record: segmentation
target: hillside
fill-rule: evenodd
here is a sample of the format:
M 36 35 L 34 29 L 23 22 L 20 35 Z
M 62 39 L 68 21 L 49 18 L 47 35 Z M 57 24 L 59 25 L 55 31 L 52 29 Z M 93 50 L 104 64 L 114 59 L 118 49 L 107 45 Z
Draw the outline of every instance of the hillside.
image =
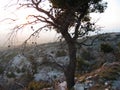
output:
M 61 68 L 56 65 L 59 64 L 62 66 L 66 66 L 69 62 L 68 54 L 67 49 L 65 42 L 59 42 L 57 43 L 52 43 L 40 45 L 25 47 L 26 48 L 21 47 L 12 49 L 5 50 L 0 52 L 0 90 L 24 90 L 25 88 L 28 90 L 44 90 L 42 89 L 48 87 L 53 88 L 53 87 L 57 81 L 62 82 L 65 80 L 64 74 Z M 85 46 L 78 46 L 77 57 L 76 81 L 75 90 L 86 90 L 82 88 L 89 88 L 89 90 L 120 90 L 120 38 L 120 33 L 105 33 L 107 34 L 102 34 L 98 36 L 94 36 L 90 37 L 86 42 L 85 38 L 78 41 L 80 42 L 84 41 Z M 52 90 L 54 89 L 43 89 L 45 90 Z M 90 43 L 94 40 L 92 44 Z

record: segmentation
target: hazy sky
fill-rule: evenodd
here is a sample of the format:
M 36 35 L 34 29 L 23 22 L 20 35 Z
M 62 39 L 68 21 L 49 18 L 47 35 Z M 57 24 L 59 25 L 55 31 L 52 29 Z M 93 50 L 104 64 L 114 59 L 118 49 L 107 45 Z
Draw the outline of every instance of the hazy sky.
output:
M 105 0 L 108 2 L 108 6 L 105 12 L 106 13 L 100 14 L 92 14 L 93 20 L 94 21 L 98 20 L 97 24 L 101 26 L 102 28 L 103 26 L 103 32 L 120 32 L 120 0 Z M 16 8 L 14 7 L 10 7 L 9 10 L 7 4 L 10 3 L 12 2 L 10 1 L 14 1 L 12 0 L 0 0 L 0 20 L 1 21 L 5 18 L 7 18 L 11 17 L 17 19 L 19 19 L 17 23 L 14 24 L 17 24 L 23 22 L 25 22 L 26 18 L 24 17 L 28 15 L 28 13 L 33 13 L 34 13 L 34 10 L 32 10 L 29 12 L 29 9 L 28 11 L 23 10 L 15 12 Z M 5 43 L 6 39 L 4 38 L 10 34 L 8 34 L 9 28 L 13 27 L 14 26 L 8 24 L 11 22 L 12 21 L 10 20 L 9 20 L 10 22 L 6 21 L 3 22 L 5 23 L 1 22 L 0 21 L 0 38 L 0 42 L 3 42 L 0 44 L 4 45 L 2 44 Z M 43 43 L 47 41 L 54 41 L 55 39 L 54 40 L 55 35 L 52 35 L 53 32 L 50 33 L 52 34 L 46 34 L 46 32 L 43 32 L 40 38 L 42 38 L 41 41 L 41 43 Z M 18 39 L 18 42 L 23 41 L 23 38 L 27 36 L 32 32 L 30 30 L 28 35 L 28 33 L 27 29 L 24 33 L 24 34 L 20 32 L 20 33 L 21 39 L 17 38 L 14 38 L 17 40 Z M 22 34 L 24 35 L 21 36 L 21 34 Z M 49 38 L 52 37 L 51 39 Z M 14 0 L 15 1 L 17 0 Z
M 106 31 L 112 31 L 110 32 L 114 31 L 112 32 L 116 31 L 120 32 L 120 19 L 119 21 L 120 17 L 120 0 L 105 0 L 108 2 L 108 6 L 105 12 L 105 13 L 102 14 L 97 16 L 95 14 L 95 17 L 100 18 L 98 22 L 98 24 L 104 27 L 103 29 Z

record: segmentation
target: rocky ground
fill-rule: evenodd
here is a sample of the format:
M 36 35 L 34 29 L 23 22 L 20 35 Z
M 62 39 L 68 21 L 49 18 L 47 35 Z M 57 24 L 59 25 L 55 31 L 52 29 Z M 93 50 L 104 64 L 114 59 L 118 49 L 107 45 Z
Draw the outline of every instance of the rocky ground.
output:
M 67 65 L 69 62 L 68 54 L 67 49 L 65 42 L 61 43 L 60 42 L 56 43 L 52 43 L 40 45 L 30 46 L 24 48 L 22 47 L 18 47 L 13 49 L 9 48 L 8 50 L 1 51 L 0 54 L 0 90 L 52 90 L 54 87 L 54 90 L 58 90 L 57 88 L 67 87 L 66 86 L 66 84 L 64 74 L 62 70 L 55 64 L 57 63 L 63 66 Z M 75 80 L 76 78 L 75 90 L 120 90 L 120 33 L 112 33 L 110 34 L 104 34 L 97 36 L 93 36 L 91 37 L 86 41 L 83 43 L 88 46 L 78 46 L 77 57 L 77 64 L 76 75 Z M 83 40 L 79 40 L 79 42 L 81 42 L 86 39 L 81 39 Z M 92 40 L 93 41 L 95 42 L 91 44 Z

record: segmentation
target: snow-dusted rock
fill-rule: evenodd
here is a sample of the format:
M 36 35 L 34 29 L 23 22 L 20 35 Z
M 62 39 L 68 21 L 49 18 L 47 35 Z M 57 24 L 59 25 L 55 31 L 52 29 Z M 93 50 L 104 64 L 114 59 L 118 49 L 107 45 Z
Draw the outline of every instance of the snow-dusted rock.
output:
M 76 83 L 74 86 L 74 90 L 86 90 L 84 89 L 85 85 L 80 83 Z
M 68 56 L 64 56 L 62 57 L 58 57 L 56 58 L 56 62 L 62 65 L 67 65 L 69 62 L 69 57 Z
M 120 79 L 119 79 L 115 81 L 113 81 L 112 88 L 115 90 L 120 90 Z
M 16 68 L 16 67 L 20 69 L 24 68 L 22 67 L 29 68 L 31 64 L 30 63 L 27 59 L 27 58 L 22 55 L 18 54 L 20 55 L 15 56 L 11 64 L 12 67 Z
M 40 64 L 43 62 L 43 57 L 38 57 L 40 58 L 37 58 L 36 62 Z
M 59 87 L 58 90 L 67 90 L 67 85 L 66 81 L 64 81 L 57 86 Z
M 30 61 L 24 56 L 20 54 L 19 54 L 15 56 L 14 57 L 14 58 L 10 60 L 9 61 L 5 69 L 4 74 L 6 76 L 9 78 L 15 77 L 19 78 L 24 74 L 26 74 L 26 72 L 30 72 L 31 74 L 32 70 L 32 66 Z
M 34 79 L 37 81 L 43 80 L 44 81 L 49 81 L 50 82 L 55 79 L 60 77 L 61 76 L 65 75 L 64 74 L 56 69 L 54 69 L 51 67 L 45 66 L 47 67 L 43 67 L 38 70 L 38 74 L 37 72 L 34 76 Z
M 48 81 L 49 80 L 49 76 L 45 73 L 38 73 L 34 75 L 34 80 L 36 81 L 45 80 L 43 81 Z

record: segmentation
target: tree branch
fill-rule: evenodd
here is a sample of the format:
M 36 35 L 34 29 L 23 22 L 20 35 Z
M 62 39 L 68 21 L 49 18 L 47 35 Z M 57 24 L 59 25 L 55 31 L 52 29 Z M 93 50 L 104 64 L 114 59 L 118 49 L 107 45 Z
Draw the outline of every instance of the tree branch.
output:
M 92 46 L 94 44 L 95 40 L 99 38 L 100 36 L 101 35 L 96 35 L 96 37 L 92 40 L 90 44 L 86 44 L 85 42 L 90 38 L 87 38 L 81 42 L 76 42 L 76 44 L 82 46 L 80 45 L 88 46 Z
M 36 20 L 46 23 L 57 28 L 58 28 L 58 25 L 55 23 L 49 20 L 50 19 L 40 15 L 36 16 L 34 15 L 30 15 L 27 17 L 32 17 L 36 18 Z
M 1 22 L 3 22 L 7 20 L 16 21 L 15 19 L 10 18 L 6 18 L 0 21 Z
M 25 40 L 23 44 L 26 44 L 29 39 L 31 39 L 31 37 L 38 33 L 40 33 L 38 32 L 45 28 L 49 26 L 50 25 L 46 25 L 40 28 L 34 32 Z
M 79 34 L 79 29 L 81 25 L 81 20 L 85 15 L 88 7 L 89 6 L 85 7 L 84 12 L 82 12 L 80 16 L 78 16 L 77 22 L 75 23 L 77 23 L 75 27 L 75 31 L 74 34 L 75 34 L 73 38 L 75 40 L 78 38 Z
M 56 67 L 57 67 L 62 71 L 64 72 L 66 68 L 65 67 L 65 66 L 58 63 L 56 61 L 54 57 L 50 55 L 49 56 L 45 55 L 46 57 L 51 57 L 52 59 L 52 61 L 47 61 L 40 64 L 41 65 L 47 65 L 45 64 L 54 65 Z M 48 58 L 48 59 L 49 59 L 50 58 Z
M 39 8 L 39 3 L 41 3 L 41 1 L 41 0 L 40 1 L 40 2 L 37 2 L 37 3 L 33 0 L 32 1 L 33 5 L 35 5 L 35 7 L 33 8 L 35 8 L 40 12 L 46 15 L 54 22 L 56 22 L 54 16 L 50 14 L 51 13 L 41 8 Z

